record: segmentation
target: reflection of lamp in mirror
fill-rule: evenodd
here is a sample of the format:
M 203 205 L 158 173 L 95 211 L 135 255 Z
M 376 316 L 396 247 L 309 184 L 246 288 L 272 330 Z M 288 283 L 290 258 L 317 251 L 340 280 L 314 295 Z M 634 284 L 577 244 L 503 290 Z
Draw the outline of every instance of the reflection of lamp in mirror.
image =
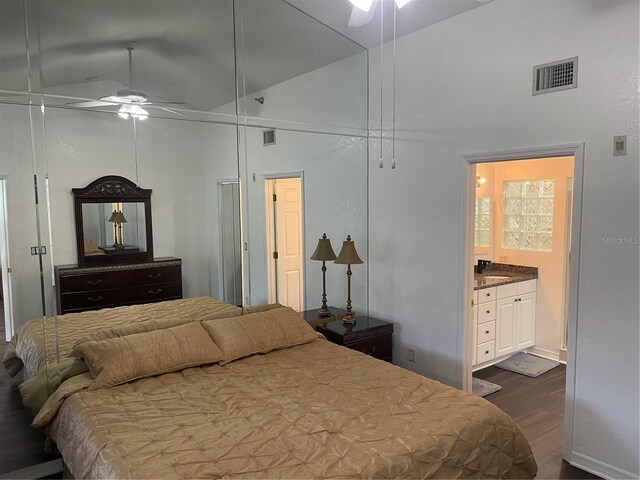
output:
M 343 241 L 343 245 L 339 255 L 335 262 L 337 264 L 347 264 L 348 295 L 346 311 L 347 309 L 347 313 L 343 318 L 343 323 L 355 323 L 355 316 L 352 312 L 351 297 L 351 278 L 352 274 L 351 269 L 351 264 L 361 264 L 365 262 L 358 256 L 354 243 L 351 239 L 350 235 L 348 235 L 346 241 Z
M 122 224 L 128 222 L 121 211 L 114 211 L 108 221 L 114 224 L 114 248 L 120 250 L 125 248 L 122 241 Z
M 317 261 L 322 261 L 323 292 L 322 295 L 322 306 L 318 313 L 318 317 L 327 317 L 331 316 L 331 312 L 327 306 L 326 283 L 326 266 L 325 262 L 336 260 L 336 255 L 332 248 L 330 241 L 324 232 L 323 237 L 319 239 L 316 249 L 310 259 Z

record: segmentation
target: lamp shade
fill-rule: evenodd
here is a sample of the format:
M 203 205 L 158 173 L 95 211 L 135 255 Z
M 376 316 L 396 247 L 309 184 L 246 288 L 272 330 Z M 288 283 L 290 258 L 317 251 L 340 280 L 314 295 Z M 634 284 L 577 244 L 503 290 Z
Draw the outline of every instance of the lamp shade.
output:
M 311 260 L 322 261 L 329 261 L 336 260 L 336 255 L 333 249 L 329 239 L 327 238 L 325 233 L 319 240 L 316 248 L 313 254 L 310 258 Z
M 113 223 L 117 222 L 116 221 L 116 216 L 118 212 L 115 210 L 114 210 L 111 215 L 109 219 L 108 218 L 108 222 Z
M 127 221 L 122 212 L 120 210 L 118 213 L 117 211 L 114 217 L 113 223 L 119 224 L 123 223 L 127 223 Z
M 350 236 L 347 236 L 347 240 L 343 241 L 343 245 L 339 255 L 335 261 L 336 264 L 361 264 L 365 262 L 359 257 L 355 248 L 355 245 Z

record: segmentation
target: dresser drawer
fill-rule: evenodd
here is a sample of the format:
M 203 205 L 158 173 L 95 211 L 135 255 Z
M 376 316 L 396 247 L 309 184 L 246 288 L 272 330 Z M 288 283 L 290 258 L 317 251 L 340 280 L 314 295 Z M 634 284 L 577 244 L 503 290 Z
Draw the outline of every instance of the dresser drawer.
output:
M 478 303 L 481 304 L 486 302 L 493 301 L 496 299 L 496 287 L 488 287 L 490 288 L 486 288 L 478 290 Z
M 378 359 L 390 361 L 392 360 L 392 335 L 388 335 L 382 337 L 374 338 L 363 341 L 353 343 L 345 344 L 345 346 L 351 349 L 359 351 Z
M 180 280 L 179 282 L 164 283 L 148 285 L 138 285 L 127 287 L 79 292 L 61 294 L 64 313 L 69 313 L 73 311 L 92 310 L 102 308 L 115 306 L 148 303 L 165 300 L 180 298 L 182 297 L 182 284 Z
M 495 341 L 490 341 L 485 343 L 484 343 L 477 346 L 477 364 L 481 364 L 488 361 L 495 359 Z
M 496 301 L 490 302 L 478 305 L 478 324 L 483 324 L 483 323 L 495 320 L 496 316 Z
M 170 266 L 119 270 L 69 275 L 60 277 L 60 287 L 62 292 L 80 292 L 131 286 L 146 284 L 168 283 L 171 282 L 181 281 L 181 265 Z
M 477 344 L 482 344 L 490 341 L 495 339 L 495 327 L 496 321 L 492 321 L 477 326 Z

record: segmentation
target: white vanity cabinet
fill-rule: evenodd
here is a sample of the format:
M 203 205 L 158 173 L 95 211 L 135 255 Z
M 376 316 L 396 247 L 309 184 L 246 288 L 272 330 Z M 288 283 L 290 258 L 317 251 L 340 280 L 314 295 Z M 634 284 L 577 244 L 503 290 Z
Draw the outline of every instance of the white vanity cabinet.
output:
M 474 301 L 474 346 L 473 365 L 480 365 L 520 350 L 533 346 L 535 342 L 536 304 L 536 279 L 524 281 L 477 290 L 477 305 Z

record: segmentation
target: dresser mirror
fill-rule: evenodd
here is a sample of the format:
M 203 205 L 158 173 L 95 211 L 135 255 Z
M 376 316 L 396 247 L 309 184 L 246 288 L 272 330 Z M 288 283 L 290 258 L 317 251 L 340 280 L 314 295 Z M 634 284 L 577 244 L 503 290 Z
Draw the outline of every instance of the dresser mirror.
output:
M 78 265 L 104 265 L 123 264 L 153 261 L 153 250 L 150 197 L 152 190 L 139 188 L 135 183 L 123 177 L 117 176 L 106 176 L 98 179 L 83 188 L 72 189 L 74 200 L 78 261 Z

